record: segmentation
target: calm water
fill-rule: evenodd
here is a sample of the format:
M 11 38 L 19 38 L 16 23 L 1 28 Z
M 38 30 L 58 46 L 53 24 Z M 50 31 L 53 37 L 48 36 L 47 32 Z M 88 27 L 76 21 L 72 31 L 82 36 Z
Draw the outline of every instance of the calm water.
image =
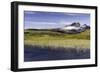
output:
M 69 50 L 65 50 L 65 48 L 62 48 L 52 49 L 49 47 L 42 48 L 42 47 L 33 46 L 25 45 L 24 48 L 24 60 L 25 62 L 34 61 L 40 61 L 55 60 L 62 60 L 77 59 L 86 59 L 90 58 L 90 50 L 89 49 L 85 50 L 75 50 L 75 48 L 69 48 Z

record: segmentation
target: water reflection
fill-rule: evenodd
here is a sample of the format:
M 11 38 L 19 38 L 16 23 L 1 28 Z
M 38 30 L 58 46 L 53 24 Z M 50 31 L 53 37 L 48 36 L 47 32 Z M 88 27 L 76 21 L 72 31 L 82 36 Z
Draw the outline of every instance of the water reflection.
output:
M 64 48 L 51 49 L 50 47 L 45 47 L 45 48 L 37 46 L 24 45 L 24 60 L 25 62 L 34 61 L 40 61 L 55 60 L 63 60 L 78 59 L 86 59 L 90 58 L 90 50 L 89 49 L 81 50 L 77 50 L 74 48 L 68 48 L 67 50 Z

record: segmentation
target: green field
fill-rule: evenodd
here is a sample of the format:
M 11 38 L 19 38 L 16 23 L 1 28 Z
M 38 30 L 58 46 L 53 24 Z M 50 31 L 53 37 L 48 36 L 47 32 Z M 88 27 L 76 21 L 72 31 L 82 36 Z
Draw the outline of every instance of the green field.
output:
M 85 31 L 80 33 L 74 34 L 69 34 L 57 32 L 46 30 L 48 31 L 44 31 L 38 30 L 39 31 L 35 30 L 25 30 L 24 32 L 24 36 L 25 44 L 29 45 L 45 47 L 51 47 L 55 48 L 59 47 L 68 48 L 68 47 L 75 48 L 80 48 L 84 49 L 82 48 L 87 49 L 88 48 L 89 50 L 90 46 L 90 29 L 88 29 Z

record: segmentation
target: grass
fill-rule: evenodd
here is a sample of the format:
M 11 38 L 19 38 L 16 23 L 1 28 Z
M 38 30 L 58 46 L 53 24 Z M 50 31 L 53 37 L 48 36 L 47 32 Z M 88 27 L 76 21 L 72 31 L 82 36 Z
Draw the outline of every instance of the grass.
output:
M 25 43 L 25 44 L 30 45 L 35 45 L 43 47 L 49 47 L 47 46 L 55 48 L 60 47 L 64 47 L 65 48 L 69 47 L 76 48 L 86 48 L 84 49 L 89 48 L 90 48 L 90 30 L 89 29 L 84 32 L 76 34 L 68 34 L 56 32 L 51 31 L 47 30 L 48 31 L 43 31 L 29 30 L 25 30 L 24 34 L 25 38 L 24 37 Z

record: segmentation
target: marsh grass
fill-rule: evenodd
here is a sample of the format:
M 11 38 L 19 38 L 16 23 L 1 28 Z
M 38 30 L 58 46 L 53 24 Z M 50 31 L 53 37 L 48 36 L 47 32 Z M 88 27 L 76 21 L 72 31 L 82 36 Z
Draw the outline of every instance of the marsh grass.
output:
M 82 49 L 85 48 L 83 49 L 90 48 L 90 30 L 89 29 L 84 32 L 76 34 L 68 34 L 56 32 L 50 31 L 42 31 L 28 30 L 27 31 L 25 30 L 24 34 L 25 38 L 24 36 L 25 44 L 36 46 L 35 45 L 37 46 L 46 47 L 60 48 L 58 47 L 68 48 L 68 47 L 80 49 L 81 47 Z
M 42 47 L 46 46 L 44 47 L 50 46 L 56 48 L 61 47 L 68 48 L 66 47 L 79 48 L 89 48 L 90 45 L 88 44 L 90 44 L 88 40 L 76 40 L 78 39 L 70 40 L 46 40 L 46 38 L 44 42 L 44 40 L 41 40 L 37 39 L 39 40 L 35 39 L 34 41 L 28 40 L 30 41 L 25 41 L 25 44 L 34 45 L 34 46 L 37 45 L 42 46 L 40 47 L 44 46 Z

